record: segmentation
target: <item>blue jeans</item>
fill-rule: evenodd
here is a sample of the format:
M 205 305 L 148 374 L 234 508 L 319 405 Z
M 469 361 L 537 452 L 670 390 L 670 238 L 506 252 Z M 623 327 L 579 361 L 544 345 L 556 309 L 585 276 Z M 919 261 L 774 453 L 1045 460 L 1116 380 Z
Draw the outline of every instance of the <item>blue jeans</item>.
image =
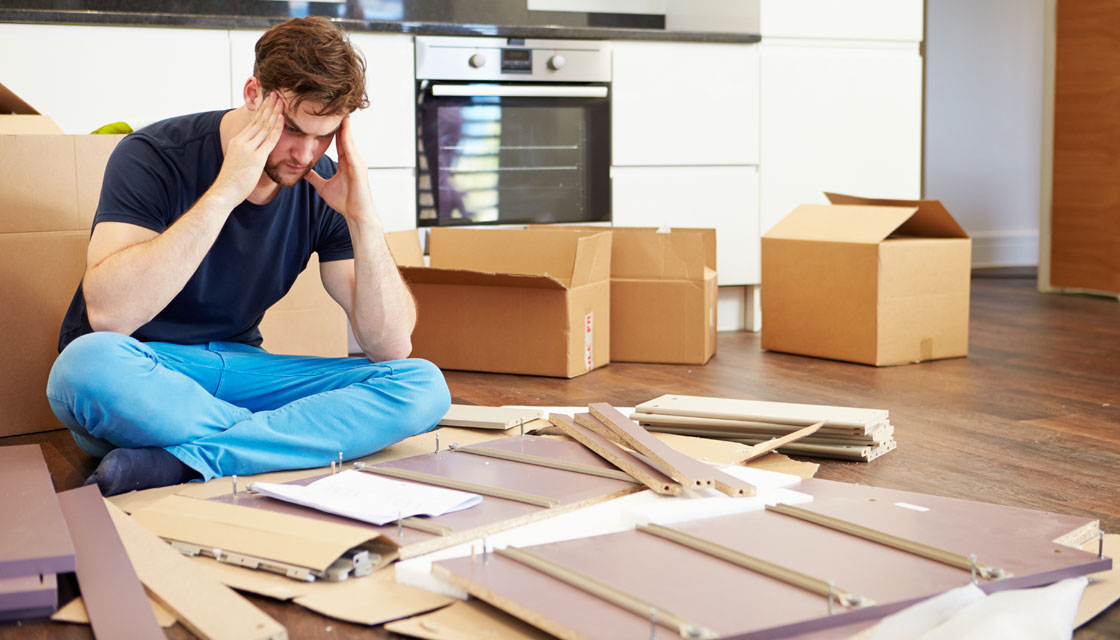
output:
M 329 358 L 270 354 L 262 349 L 238 343 L 216 342 L 200 345 L 146 343 L 112 332 L 95 332 L 76 339 L 59 355 L 48 378 L 47 395 L 54 414 L 71 430 L 79 447 L 97 458 L 117 447 L 162 447 L 208 480 L 214 477 L 329 465 L 341 452 L 345 459 L 357 458 L 434 427 L 450 407 L 450 395 L 441 371 L 428 361 L 410 359 L 373 363 L 363 358 Z

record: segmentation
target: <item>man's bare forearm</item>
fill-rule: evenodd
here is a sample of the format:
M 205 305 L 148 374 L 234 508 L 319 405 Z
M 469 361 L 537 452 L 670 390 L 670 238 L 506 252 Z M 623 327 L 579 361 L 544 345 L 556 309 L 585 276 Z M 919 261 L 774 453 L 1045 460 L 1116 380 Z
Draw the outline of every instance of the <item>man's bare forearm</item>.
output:
M 186 285 L 213 244 L 233 207 L 228 198 L 212 191 L 203 195 L 196 204 L 165 231 L 148 240 L 133 244 L 103 257 L 95 264 L 89 264 L 82 284 L 92 329 L 130 334 L 156 316 Z
M 350 230 L 355 257 L 354 263 L 355 281 L 351 321 L 356 340 L 368 358 L 374 361 L 381 361 L 405 358 L 411 353 L 411 334 L 416 322 L 415 302 L 389 252 L 380 223 L 375 220 L 359 225 L 351 223 Z

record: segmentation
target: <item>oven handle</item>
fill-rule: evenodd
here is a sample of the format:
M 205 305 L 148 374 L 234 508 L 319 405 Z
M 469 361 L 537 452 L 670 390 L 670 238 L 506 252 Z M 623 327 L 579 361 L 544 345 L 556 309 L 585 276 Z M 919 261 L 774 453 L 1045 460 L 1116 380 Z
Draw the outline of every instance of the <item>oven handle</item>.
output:
M 608 94 L 608 87 L 604 86 L 529 85 L 514 85 L 506 84 L 502 85 L 482 84 L 459 85 L 447 84 L 433 84 L 431 88 L 433 96 L 482 97 L 545 97 L 568 98 L 606 98 Z

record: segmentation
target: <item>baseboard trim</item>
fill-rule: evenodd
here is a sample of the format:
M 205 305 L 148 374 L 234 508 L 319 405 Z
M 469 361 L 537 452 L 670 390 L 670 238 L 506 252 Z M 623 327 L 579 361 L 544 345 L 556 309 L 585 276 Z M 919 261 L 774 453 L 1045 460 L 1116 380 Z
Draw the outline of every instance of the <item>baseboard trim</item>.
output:
M 1034 230 L 979 232 L 972 234 L 972 268 L 1020 266 L 1037 266 L 1039 256 L 1039 232 Z

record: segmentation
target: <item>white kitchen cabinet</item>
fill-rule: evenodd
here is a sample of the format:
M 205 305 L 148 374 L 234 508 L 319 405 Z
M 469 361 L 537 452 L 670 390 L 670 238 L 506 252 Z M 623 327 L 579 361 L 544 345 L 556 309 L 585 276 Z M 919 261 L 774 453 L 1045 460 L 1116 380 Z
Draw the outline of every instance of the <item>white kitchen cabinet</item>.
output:
M 871 197 L 914 198 L 921 197 L 922 65 L 918 43 L 765 40 L 761 46 L 760 167 L 760 229 L 763 233 L 800 203 L 825 203 L 824 190 Z
M 86 133 L 111 122 L 123 121 L 136 128 L 168 117 L 222 108 L 229 103 L 229 66 L 227 30 L 18 24 L 0 23 L 0 60 L 4 61 L 0 81 L 40 112 L 51 117 L 68 134 Z
M 621 41 L 612 43 L 612 166 L 748 165 L 758 162 L 758 56 L 757 45 Z
M 846 0 L 842 2 L 835 0 L 760 0 L 759 12 L 760 30 L 764 40 L 775 37 L 873 40 L 920 41 L 923 37 L 923 0 Z
M 349 33 L 351 42 L 365 57 L 367 64 L 367 91 L 371 107 L 354 113 L 352 119 L 356 139 L 363 158 L 369 168 L 398 168 L 415 166 L 415 80 L 412 37 L 408 35 Z M 232 72 L 229 91 L 235 107 L 243 104 L 242 90 L 245 80 L 251 76 L 255 57 L 254 46 L 264 30 L 248 31 L 236 30 L 229 33 L 229 48 Z M 327 152 L 332 157 L 337 157 L 333 146 Z
M 754 166 L 703 166 L 699 167 L 614 167 L 612 171 L 613 193 L 613 224 L 617 226 L 657 226 L 717 228 L 717 263 L 718 281 L 721 286 L 755 284 L 759 282 L 760 243 L 758 229 L 758 173 Z
M 374 206 L 386 232 L 416 229 L 416 180 L 413 168 L 368 169 L 369 180 Z

